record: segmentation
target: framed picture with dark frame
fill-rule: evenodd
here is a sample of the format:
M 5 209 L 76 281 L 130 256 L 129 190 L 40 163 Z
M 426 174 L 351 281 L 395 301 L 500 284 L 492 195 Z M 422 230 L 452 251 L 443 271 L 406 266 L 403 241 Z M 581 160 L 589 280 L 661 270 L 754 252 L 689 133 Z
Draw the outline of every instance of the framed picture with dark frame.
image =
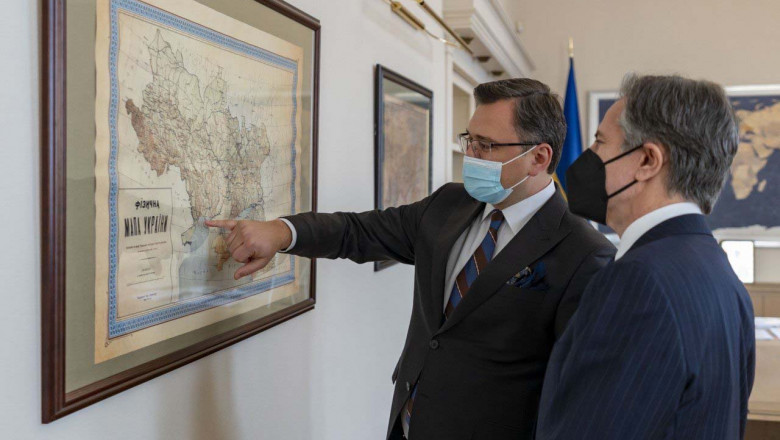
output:
M 264 269 L 237 280 L 232 276 L 241 263 L 232 260 L 227 243 L 228 231 L 205 227 L 205 220 L 222 219 L 268 220 L 316 208 L 320 21 L 279 0 L 44 0 L 42 19 L 41 209 L 42 259 L 42 420 L 45 424 L 233 344 L 315 308 L 315 261 L 280 253 Z
M 430 195 L 432 190 L 432 142 L 433 120 L 433 92 L 417 83 L 381 65 L 377 65 L 375 72 L 375 208 L 380 210 L 412 203 Z M 393 261 L 375 262 L 374 270 L 378 271 L 392 265 Z

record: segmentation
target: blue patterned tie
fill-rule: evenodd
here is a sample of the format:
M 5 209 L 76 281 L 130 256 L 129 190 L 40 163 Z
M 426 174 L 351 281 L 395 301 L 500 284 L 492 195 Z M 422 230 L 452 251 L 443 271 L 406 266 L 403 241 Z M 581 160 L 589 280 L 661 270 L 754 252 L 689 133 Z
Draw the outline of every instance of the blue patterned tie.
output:
M 491 214 L 491 222 L 488 232 L 482 242 L 457 276 L 447 304 L 444 311 L 445 319 L 450 317 L 452 313 L 466 294 L 474 281 L 487 264 L 492 260 L 497 241 L 498 231 L 504 219 L 502 212 L 498 210 L 494 210 Z
M 452 313 L 466 294 L 476 278 L 480 273 L 492 259 L 495 251 L 498 234 L 499 229 L 504 220 L 502 212 L 496 209 L 491 212 L 491 220 L 488 232 L 474 253 L 457 276 L 447 304 L 444 311 L 443 321 L 450 317 Z M 416 383 L 413 390 L 403 409 L 402 426 L 404 434 L 408 438 L 409 427 L 414 401 L 416 397 L 417 387 Z

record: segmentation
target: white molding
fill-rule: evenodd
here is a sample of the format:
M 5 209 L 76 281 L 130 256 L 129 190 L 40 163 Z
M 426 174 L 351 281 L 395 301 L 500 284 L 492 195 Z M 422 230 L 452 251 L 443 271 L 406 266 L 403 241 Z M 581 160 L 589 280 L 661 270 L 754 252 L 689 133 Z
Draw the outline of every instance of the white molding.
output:
M 474 84 L 474 88 L 478 84 L 491 81 L 495 79 L 490 74 L 481 63 L 478 62 L 475 58 L 470 56 L 465 50 L 453 50 L 453 69 L 465 78 Z
M 459 69 L 453 69 L 452 84 L 460 89 L 467 94 L 471 95 L 475 86 L 471 80 L 466 79 L 466 77 L 459 72 Z
M 729 96 L 733 96 L 752 95 L 758 93 L 780 93 L 780 84 L 768 84 L 766 85 L 750 85 L 730 86 L 724 87 L 726 91 Z
M 529 54 L 523 46 L 514 23 L 510 20 L 510 16 L 499 0 L 489 0 L 494 9 L 498 14 L 499 18 L 504 22 L 505 27 L 508 31 L 510 35 L 515 41 L 520 48 L 530 65 L 530 69 L 534 71 L 535 66 Z
M 454 99 L 451 85 L 454 74 L 453 51 L 452 47 L 447 47 L 445 50 L 445 111 L 444 138 L 447 139 L 448 135 L 452 130 L 453 106 Z M 453 178 L 452 167 L 453 167 L 452 158 L 452 153 L 449 148 L 445 148 L 444 160 L 445 174 L 445 182 L 451 182 Z M 450 144 L 445 141 L 445 145 Z
M 457 31 L 467 31 L 486 48 L 490 55 L 510 77 L 527 77 L 535 67 L 531 58 L 523 46 L 508 17 L 507 13 L 498 0 L 445 0 L 443 7 L 443 16 L 448 25 Z
M 475 103 L 473 96 L 473 88 L 479 84 L 493 79 L 480 63 L 468 55 L 465 51 L 448 46 L 445 51 L 445 96 L 446 108 L 445 115 L 446 119 L 445 124 L 445 177 L 447 182 L 453 181 L 454 174 L 453 165 L 453 157 L 462 155 L 457 144 L 452 142 L 451 136 L 454 132 L 453 121 L 453 86 L 469 93 L 470 105 L 469 113 L 473 114 Z

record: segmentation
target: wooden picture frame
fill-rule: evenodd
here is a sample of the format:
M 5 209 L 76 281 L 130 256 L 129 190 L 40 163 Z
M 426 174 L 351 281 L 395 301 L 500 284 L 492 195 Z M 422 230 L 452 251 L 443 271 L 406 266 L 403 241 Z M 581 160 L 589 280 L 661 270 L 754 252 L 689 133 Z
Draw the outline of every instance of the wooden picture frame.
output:
M 414 202 L 432 193 L 432 185 L 433 91 L 377 63 L 375 74 L 375 208 L 380 210 Z M 393 265 L 395 261 L 374 262 L 374 270 L 378 271 Z M 388 148 L 403 149 L 397 156 L 388 153 Z M 388 122 L 392 122 L 393 126 L 388 128 Z M 388 111 L 393 111 L 393 116 L 388 115 Z
M 262 307 L 213 324 L 192 332 L 120 356 L 107 362 L 123 362 L 112 365 L 111 373 L 94 373 L 95 380 L 90 380 L 86 372 L 78 386 L 71 385 L 68 350 L 76 348 L 70 339 L 73 322 L 68 318 L 75 313 L 89 314 L 95 300 L 78 303 L 71 297 L 77 293 L 68 289 L 70 268 L 86 264 L 69 254 L 68 234 L 82 225 L 68 223 L 68 216 L 77 212 L 79 208 L 68 206 L 69 197 L 79 188 L 69 176 L 69 153 L 74 151 L 66 145 L 69 137 L 84 134 L 71 132 L 68 119 L 78 119 L 80 115 L 68 112 L 69 100 L 94 101 L 94 96 L 79 96 L 79 92 L 66 93 L 71 85 L 66 77 L 69 68 L 83 68 L 85 78 L 95 73 L 95 57 L 91 66 L 69 61 L 75 46 L 68 45 L 69 31 L 88 40 L 96 35 L 68 21 L 80 15 L 82 4 L 76 4 L 77 11 L 66 15 L 67 0 L 44 0 L 42 13 L 41 64 L 41 239 L 42 423 L 48 423 L 224 348 L 313 309 L 316 301 L 316 261 L 303 259 L 309 274 L 303 277 L 300 297 L 266 310 Z M 299 158 L 306 173 L 300 197 L 305 210 L 316 211 L 317 195 L 317 153 L 320 49 L 320 24 L 318 20 L 280 0 L 245 0 L 241 3 L 210 1 L 230 6 L 235 16 L 242 17 L 239 9 L 264 13 L 264 20 L 275 20 L 282 27 L 291 28 L 307 43 L 303 49 L 301 80 L 306 93 L 299 111 L 305 115 L 302 133 L 293 136 L 306 137 L 305 157 Z M 85 14 L 80 18 L 85 23 L 94 23 L 95 15 Z M 85 148 L 94 148 L 95 140 L 93 136 L 91 145 L 84 137 Z M 273 31 L 262 30 L 274 39 L 277 28 Z M 94 174 L 87 187 L 94 190 Z M 71 76 L 71 81 L 79 82 L 79 75 Z M 101 3 L 114 0 L 98 0 L 98 9 Z M 88 348 L 94 341 L 85 341 Z M 95 53 L 94 45 L 88 49 Z

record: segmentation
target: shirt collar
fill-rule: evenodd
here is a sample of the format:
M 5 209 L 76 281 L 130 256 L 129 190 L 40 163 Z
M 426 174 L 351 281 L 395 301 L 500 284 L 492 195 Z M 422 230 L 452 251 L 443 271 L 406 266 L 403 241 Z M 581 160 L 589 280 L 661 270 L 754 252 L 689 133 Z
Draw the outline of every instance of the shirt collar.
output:
M 701 210 L 696 204 L 689 202 L 682 202 L 668 205 L 655 210 L 639 218 L 630 224 L 623 234 L 620 240 L 615 258 L 616 261 L 623 256 L 641 237 L 651 229 L 663 222 L 672 218 L 684 215 L 693 214 L 702 214 Z
M 552 178 L 549 184 L 540 191 L 535 194 L 512 205 L 502 210 L 505 219 L 505 223 L 509 226 L 513 234 L 517 234 L 533 216 L 555 193 L 556 189 Z M 485 207 L 482 218 L 483 221 L 490 216 L 493 210 L 498 208 L 488 203 Z

